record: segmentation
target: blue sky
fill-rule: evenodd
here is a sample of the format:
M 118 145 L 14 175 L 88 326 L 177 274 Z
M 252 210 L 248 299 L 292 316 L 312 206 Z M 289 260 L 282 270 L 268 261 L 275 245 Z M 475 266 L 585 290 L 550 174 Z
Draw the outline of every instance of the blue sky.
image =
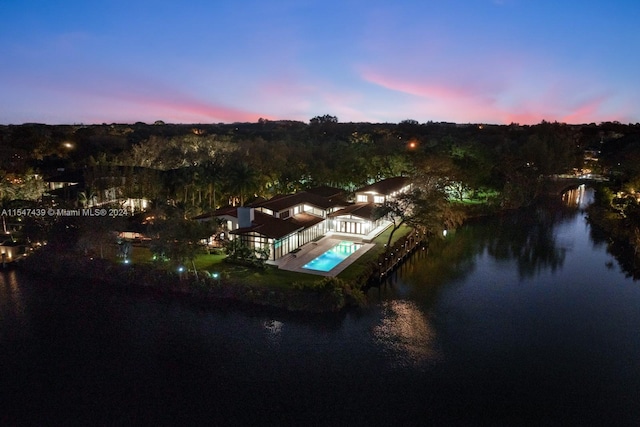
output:
M 285 119 L 307 121 L 316 115 L 331 114 L 343 121 L 396 122 L 406 119 L 467 123 L 532 124 L 545 120 L 572 123 L 585 123 L 615 120 L 625 123 L 640 123 L 640 29 L 640 4 L 635 0 L 592 1 L 500 0 L 379 1 L 375 0 L 200 1 L 72 0 L 51 1 L 1 0 L 0 5 L 0 123 L 129 123 L 138 122 L 207 123 Z

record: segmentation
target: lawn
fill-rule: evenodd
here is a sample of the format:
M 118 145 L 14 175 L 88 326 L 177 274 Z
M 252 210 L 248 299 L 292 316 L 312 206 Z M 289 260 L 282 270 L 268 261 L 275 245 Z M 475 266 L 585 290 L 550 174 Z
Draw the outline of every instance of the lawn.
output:
M 303 283 L 311 283 L 322 279 L 322 276 L 285 270 L 281 270 L 269 265 L 264 269 L 259 269 L 223 262 L 227 255 L 221 254 L 201 254 L 194 261 L 197 272 L 220 273 L 222 277 L 230 277 L 242 279 L 248 284 L 278 288 L 290 287 L 293 282 Z M 368 265 L 377 259 L 380 254 L 384 252 L 384 247 L 391 232 L 390 227 L 371 242 L 376 245 L 364 254 L 352 264 L 339 274 L 339 279 L 352 280 L 360 276 Z M 149 248 L 141 246 L 134 246 L 129 259 L 132 264 L 152 264 L 153 256 Z M 411 231 L 410 227 L 403 226 L 394 233 L 392 244 Z M 122 258 L 117 258 L 114 251 L 111 251 L 109 258 L 116 262 L 122 262 Z M 184 265 L 189 270 L 193 270 L 191 263 Z
M 338 275 L 339 278 L 347 280 L 353 280 L 359 277 L 364 272 L 366 267 L 372 262 L 375 262 L 382 253 L 384 253 L 385 247 L 392 229 L 391 226 L 371 242 L 375 244 L 375 246 L 365 253 L 357 260 Z M 407 226 L 401 226 L 394 234 L 391 243 L 392 245 L 401 238 L 407 235 L 412 229 Z

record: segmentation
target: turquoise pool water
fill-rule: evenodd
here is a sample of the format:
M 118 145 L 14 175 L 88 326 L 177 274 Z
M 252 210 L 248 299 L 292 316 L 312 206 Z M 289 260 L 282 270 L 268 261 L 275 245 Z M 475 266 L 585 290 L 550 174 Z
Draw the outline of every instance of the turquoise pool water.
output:
M 364 244 L 347 241 L 341 241 L 340 243 L 334 246 L 322 254 L 312 260 L 306 264 L 302 266 L 302 268 L 319 271 L 326 272 L 331 270 L 347 258 Z

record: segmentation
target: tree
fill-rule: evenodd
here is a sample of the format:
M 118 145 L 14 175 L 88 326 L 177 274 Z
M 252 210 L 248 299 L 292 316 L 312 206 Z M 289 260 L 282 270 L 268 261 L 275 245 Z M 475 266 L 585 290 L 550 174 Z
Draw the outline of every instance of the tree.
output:
M 411 189 L 392 198 L 388 198 L 385 202 L 376 209 L 377 216 L 389 219 L 393 225 L 387 243 L 387 251 L 390 247 L 393 235 L 401 226 L 405 225 L 418 229 L 422 229 L 433 235 L 441 235 L 440 231 L 444 229 L 453 229 L 462 223 L 464 216 L 460 211 L 454 209 L 449 201 L 445 190 L 446 182 L 431 171 L 423 169 L 414 175 Z
M 328 114 L 326 114 L 322 116 L 317 116 L 310 119 L 310 124 L 313 125 L 330 124 L 334 124 L 338 123 L 338 119 L 336 116 L 332 116 Z
M 228 175 L 228 186 L 230 191 L 234 197 L 239 197 L 240 206 L 243 206 L 248 194 L 256 191 L 259 186 L 259 176 L 256 170 L 245 161 L 240 161 L 231 165 Z
M 104 247 L 110 244 L 117 242 L 117 232 L 123 229 L 123 217 L 117 217 L 100 216 L 90 217 L 84 217 L 74 218 L 77 230 L 78 242 L 77 240 L 78 248 L 86 254 L 90 252 L 96 252 L 100 258 L 104 258 Z
M 202 241 L 213 234 L 213 223 L 203 222 L 199 222 L 185 219 L 183 214 L 176 210 L 173 214 L 163 218 L 155 219 L 151 227 L 152 240 L 150 247 L 153 254 L 158 258 L 168 260 L 176 267 L 186 262 L 191 262 L 197 279 L 197 273 L 194 260 L 197 254 L 202 250 L 204 245 Z

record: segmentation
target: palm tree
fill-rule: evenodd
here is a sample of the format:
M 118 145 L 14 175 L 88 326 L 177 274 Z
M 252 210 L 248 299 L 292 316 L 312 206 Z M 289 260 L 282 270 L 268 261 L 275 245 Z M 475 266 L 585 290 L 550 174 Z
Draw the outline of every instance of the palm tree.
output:
M 245 197 L 250 193 L 255 192 L 259 186 L 259 176 L 256 170 L 247 163 L 243 161 L 231 165 L 228 176 L 228 187 L 233 196 L 239 196 L 240 205 L 243 206 L 245 201 Z
M 209 204 L 209 209 L 217 209 L 216 196 L 216 184 L 224 177 L 222 166 L 222 162 L 219 157 L 214 157 L 202 165 L 202 170 L 201 175 L 203 178 L 203 183 L 206 185 Z

